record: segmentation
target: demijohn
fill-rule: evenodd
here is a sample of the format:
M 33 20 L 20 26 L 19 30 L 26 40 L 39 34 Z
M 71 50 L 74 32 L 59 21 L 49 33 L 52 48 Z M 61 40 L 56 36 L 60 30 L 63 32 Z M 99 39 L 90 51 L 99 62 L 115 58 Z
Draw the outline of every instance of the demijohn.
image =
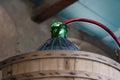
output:
M 68 29 L 67 25 L 66 25 L 61 22 L 54 22 L 51 26 L 51 38 L 46 41 L 38 50 L 79 50 L 73 43 L 68 40 L 67 39 L 67 35 Z

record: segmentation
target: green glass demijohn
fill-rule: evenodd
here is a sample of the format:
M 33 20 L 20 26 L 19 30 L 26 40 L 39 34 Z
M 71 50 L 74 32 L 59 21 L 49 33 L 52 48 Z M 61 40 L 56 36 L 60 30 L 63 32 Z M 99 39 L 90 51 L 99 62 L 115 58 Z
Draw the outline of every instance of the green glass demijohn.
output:
M 79 50 L 73 43 L 68 40 L 67 39 L 67 35 L 68 29 L 67 25 L 66 25 L 61 22 L 55 22 L 51 24 L 51 31 L 50 29 L 51 33 L 51 38 L 46 41 L 43 45 L 38 48 L 38 50 Z

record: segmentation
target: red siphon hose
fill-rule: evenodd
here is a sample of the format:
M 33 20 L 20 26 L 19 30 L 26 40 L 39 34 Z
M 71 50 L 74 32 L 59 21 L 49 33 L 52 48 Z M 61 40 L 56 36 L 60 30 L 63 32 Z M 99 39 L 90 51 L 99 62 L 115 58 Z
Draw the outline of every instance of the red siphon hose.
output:
M 108 26 L 106 26 L 101 23 L 94 20 L 82 18 L 74 18 L 66 21 L 65 22 L 66 25 L 72 22 L 80 21 L 85 22 L 91 23 L 97 25 L 102 28 L 109 33 L 116 42 L 118 45 L 120 49 L 120 42 L 113 32 L 108 28 L 106 27 Z

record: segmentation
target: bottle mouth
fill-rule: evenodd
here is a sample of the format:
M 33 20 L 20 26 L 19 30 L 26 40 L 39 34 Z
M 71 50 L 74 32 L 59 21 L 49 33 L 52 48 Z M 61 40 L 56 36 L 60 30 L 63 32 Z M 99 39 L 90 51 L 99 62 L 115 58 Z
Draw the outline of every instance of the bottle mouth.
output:
M 51 24 L 51 36 L 52 38 L 59 37 L 66 38 L 67 36 L 68 29 L 66 25 L 62 22 L 55 22 Z

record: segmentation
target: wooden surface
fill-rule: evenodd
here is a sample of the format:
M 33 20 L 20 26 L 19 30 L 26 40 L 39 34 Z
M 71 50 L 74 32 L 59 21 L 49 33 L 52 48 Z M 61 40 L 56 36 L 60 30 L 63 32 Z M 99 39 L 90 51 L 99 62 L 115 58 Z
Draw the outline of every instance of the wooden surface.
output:
M 47 19 L 56 14 L 61 10 L 68 6 L 77 1 L 78 0 L 57 0 L 51 1 L 53 0 L 49 0 L 45 2 L 44 0 L 43 3 L 40 4 L 37 9 L 35 8 L 33 8 L 33 15 L 35 16 L 32 17 L 33 21 L 37 22 L 38 23 L 39 23 Z
M 119 80 L 120 78 L 120 64 L 115 61 L 112 60 L 112 59 L 93 53 L 83 51 L 79 51 L 55 50 L 52 51 L 50 50 L 47 51 L 43 51 L 35 52 L 28 53 L 10 58 L 3 62 L 1 66 L 2 68 L 3 75 L 3 79 L 6 80 L 14 78 L 18 80 L 23 80 L 30 79 L 34 80 L 39 79 L 43 79 L 49 80 L 49 79 L 53 80 L 56 79 L 56 80 L 69 78 L 66 80 L 78 80 L 85 79 L 92 80 L 90 79 L 97 80 Z

